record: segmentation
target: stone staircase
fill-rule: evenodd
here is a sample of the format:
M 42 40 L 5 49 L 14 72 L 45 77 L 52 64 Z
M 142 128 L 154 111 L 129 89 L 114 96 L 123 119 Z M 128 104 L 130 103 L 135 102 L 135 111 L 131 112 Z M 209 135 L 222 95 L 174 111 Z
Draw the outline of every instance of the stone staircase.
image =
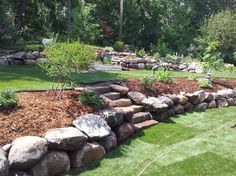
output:
M 112 109 L 119 110 L 117 111 L 122 111 L 124 114 L 124 121 L 132 123 L 134 126 L 136 131 L 139 131 L 154 125 L 158 124 L 159 122 L 153 119 L 152 115 L 148 112 L 147 113 L 142 105 L 138 105 L 127 96 L 127 92 L 128 94 L 129 90 L 127 87 L 115 84 L 108 84 L 106 85 L 95 85 L 87 87 L 88 90 L 92 90 L 97 92 L 101 94 L 105 101 L 109 106 Z

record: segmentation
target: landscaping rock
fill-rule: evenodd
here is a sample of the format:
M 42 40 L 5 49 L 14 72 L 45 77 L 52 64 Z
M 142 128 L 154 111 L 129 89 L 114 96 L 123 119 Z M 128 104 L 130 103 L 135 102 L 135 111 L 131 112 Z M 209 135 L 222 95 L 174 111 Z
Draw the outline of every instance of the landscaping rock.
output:
M 7 144 L 3 146 L 2 149 L 4 152 L 9 153 L 10 149 L 12 146 L 12 144 Z
M 181 105 L 176 105 L 175 107 L 174 105 L 174 109 L 177 115 L 178 114 L 184 113 L 184 111 L 185 111 L 183 106 Z
M 9 176 L 33 176 L 31 174 L 21 171 L 10 171 L 9 174 Z
M 109 109 L 104 109 L 106 110 L 102 110 L 98 113 L 102 116 L 101 117 L 105 119 L 107 123 L 110 127 L 114 127 L 118 126 L 122 124 L 124 120 L 124 114 L 121 110 Z
M 145 69 L 145 64 L 143 63 L 138 63 L 138 69 Z
M 161 113 L 165 111 L 169 106 L 165 103 L 163 103 L 158 99 L 154 97 L 149 97 L 151 98 L 147 98 L 142 101 L 142 102 L 144 106 L 148 111 L 153 112 Z
M 236 92 L 232 89 L 224 89 L 217 92 L 217 93 L 223 97 L 226 98 L 232 98 L 236 97 Z
M 32 52 L 32 54 L 35 58 L 39 58 L 40 56 L 40 52 L 39 51 L 36 51 Z
M 134 134 L 135 130 L 133 124 L 129 123 L 123 123 L 123 124 L 115 129 L 115 131 L 114 131 L 117 137 L 118 144 L 119 143 L 123 142 L 130 138 L 130 136 L 132 136 Z
M 152 115 L 148 112 L 139 112 L 134 114 L 133 115 L 131 121 L 131 122 L 135 124 L 135 123 L 139 123 L 144 121 L 152 119 Z
M 0 149 L 0 176 L 8 176 L 9 168 L 9 164 L 4 151 Z
M 179 67 L 180 70 L 183 70 L 187 68 L 187 65 L 185 64 L 180 64 Z
M 234 106 L 234 99 L 232 98 L 228 98 L 227 101 L 229 105 L 230 106 Z
M 186 96 L 180 95 L 178 96 L 179 100 L 179 103 L 182 105 L 186 104 L 188 102 L 188 98 Z
M 204 102 L 205 103 L 201 103 L 195 106 L 194 110 L 197 111 L 205 111 L 207 109 L 208 105 L 208 104 Z
M 205 97 L 206 97 L 205 101 L 207 102 L 211 102 L 214 98 L 213 94 L 211 93 L 205 93 Z
M 229 105 L 226 99 L 224 98 L 220 98 L 217 102 L 217 107 L 221 108 L 224 107 L 228 107 Z
M 107 123 L 101 116 L 93 114 L 89 114 L 78 117 L 76 120 L 73 121 L 73 125 L 77 127 L 80 131 L 84 132 L 90 139 L 95 139 L 93 140 L 100 139 L 109 135 L 110 135 L 111 131 L 111 129 L 107 124 Z
M 180 98 L 178 96 L 174 95 L 167 95 L 167 97 L 171 99 L 174 103 L 175 104 L 179 104 Z
M 159 123 L 159 122 L 153 119 L 149 120 L 139 123 L 135 124 L 134 123 L 135 131 L 139 131 L 145 129 L 154 125 L 160 124 Z
M 24 62 L 25 65 L 35 65 L 36 63 L 36 61 L 34 60 L 25 59 Z
M 116 107 L 113 109 L 121 111 L 124 113 L 124 121 L 129 121 L 129 117 L 130 119 L 134 113 L 141 112 L 144 108 L 143 106 L 137 105 L 131 105 L 133 106 L 123 107 Z
M 216 100 L 212 100 L 208 105 L 208 109 L 216 108 L 217 107 Z
M 13 141 L 12 146 L 9 153 L 8 158 L 11 169 L 21 170 L 25 170 L 29 169 L 37 163 L 47 152 L 48 151 L 47 142 L 45 139 L 39 137 L 33 136 L 24 136 L 26 137 L 21 137 Z
M 9 65 L 8 60 L 6 59 L 0 59 L 0 66 L 5 66 Z
M 204 91 L 198 91 L 196 92 L 195 92 L 191 94 L 186 94 L 186 98 L 187 97 L 189 102 L 195 105 L 199 104 L 200 103 L 204 102 L 205 98 L 206 100 L 205 93 Z
M 217 93 L 212 93 L 214 101 L 215 100 L 219 100 L 220 98 L 224 98 L 222 96 Z
M 103 146 L 107 152 L 111 151 L 113 149 L 117 146 L 117 140 L 116 136 L 114 132 L 110 132 L 112 133 L 108 136 L 104 138 L 99 141 L 99 144 Z
M 31 52 L 27 52 L 25 55 L 25 58 L 31 60 L 35 59 L 35 57 Z
M 234 105 L 236 105 L 236 98 L 234 98 Z
M 73 152 L 69 153 L 69 155 L 71 163 L 71 167 L 74 168 L 80 168 L 88 165 L 98 160 L 102 159 L 105 154 L 106 153 L 104 148 L 100 145 L 96 143 L 87 143 L 82 149 L 75 152 Z
M 125 107 L 133 105 L 132 104 L 131 100 L 129 99 L 121 98 L 123 99 L 114 100 L 110 101 L 109 104 L 110 107 Z
M 73 151 L 78 150 L 84 146 L 87 140 L 87 136 L 82 133 L 81 131 L 76 128 L 72 127 L 67 127 L 69 128 L 60 128 L 50 129 L 50 130 L 46 132 L 45 138 L 48 142 L 49 147 L 50 149 L 61 150 L 66 150 Z
M 102 95 L 105 96 L 105 97 L 110 99 L 111 100 L 116 100 L 120 98 L 120 93 L 116 92 L 108 92 L 110 93 L 106 93 Z
M 168 117 L 173 117 L 177 114 L 176 113 L 174 106 L 173 108 L 169 109 L 167 112 Z
M 156 98 L 163 104 L 166 104 L 170 107 L 174 105 L 174 102 L 169 98 L 165 96 L 160 96 Z
M 22 65 L 24 62 L 20 60 L 11 60 L 11 64 L 14 65 Z
M 139 92 L 135 91 L 131 91 L 127 93 L 129 94 L 127 96 L 133 101 L 137 104 L 140 105 L 142 104 L 142 101 L 147 97 L 145 95 Z
M 17 59 L 24 60 L 26 55 L 26 53 L 24 52 L 19 52 L 12 55 L 13 60 L 14 59 Z
M 35 176 L 54 176 L 65 175 L 70 169 L 70 162 L 69 157 L 67 153 L 62 151 L 50 151 L 44 158 L 31 169 L 32 174 Z
M 183 105 L 185 111 L 188 112 L 192 111 L 194 109 L 194 105 L 190 104 L 192 103 L 187 102 L 187 103 Z
M 126 95 L 128 93 L 129 89 L 128 87 L 121 86 L 119 85 L 114 84 L 110 85 L 111 89 L 116 92 L 118 92 L 122 95 Z
M 43 64 L 48 62 L 48 59 L 46 58 L 37 58 L 36 60 L 36 64 Z

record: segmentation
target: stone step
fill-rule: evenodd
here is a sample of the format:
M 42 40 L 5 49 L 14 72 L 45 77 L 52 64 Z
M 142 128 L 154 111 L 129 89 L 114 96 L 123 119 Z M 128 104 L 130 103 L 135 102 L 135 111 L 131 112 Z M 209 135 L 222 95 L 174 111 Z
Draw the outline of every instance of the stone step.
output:
M 152 126 L 155 125 L 159 124 L 159 122 L 155 120 L 151 119 L 152 120 L 148 120 L 140 123 L 134 124 L 135 128 L 135 131 L 140 131 L 147 128 Z
M 112 100 L 116 100 L 120 98 L 121 96 L 121 94 L 117 92 L 108 92 L 110 93 L 106 93 L 102 95 Z
M 131 105 L 133 106 L 123 107 L 115 107 L 114 109 L 121 111 L 124 113 L 124 118 L 125 116 L 124 120 L 130 122 L 132 119 L 133 114 L 143 111 L 144 107 L 143 109 L 143 106 L 135 105 Z
M 92 87 L 87 87 L 87 90 L 91 90 L 97 92 L 101 94 L 103 94 L 111 92 L 111 87 L 109 86 L 96 86 Z
M 111 89 L 115 92 L 118 92 L 122 95 L 127 95 L 127 94 L 129 90 L 129 88 L 127 87 L 121 86 L 116 84 L 112 84 L 111 86 L 110 84 Z
M 108 104 L 112 107 L 127 107 L 132 105 L 132 101 L 129 99 L 121 98 L 123 99 L 119 99 L 110 101 L 110 104 Z
M 131 122 L 135 124 L 139 123 L 152 119 L 152 115 L 148 112 L 140 112 L 133 114 Z

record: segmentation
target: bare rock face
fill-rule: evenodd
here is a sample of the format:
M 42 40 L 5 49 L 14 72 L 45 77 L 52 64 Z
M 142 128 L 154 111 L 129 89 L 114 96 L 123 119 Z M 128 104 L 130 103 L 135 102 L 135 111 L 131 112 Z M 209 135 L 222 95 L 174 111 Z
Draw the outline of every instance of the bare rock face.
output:
M 0 176 L 7 176 L 9 171 L 9 164 L 4 151 L 0 149 Z
M 100 145 L 96 143 L 87 143 L 82 149 L 75 152 L 73 152 L 69 153 L 71 163 L 71 167 L 74 168 L 80 168 L 88 165 L 98 160 L 102 159 L 105 154 L 105 149 Z
M 27 170 L 31 168 L 33 166 L 46 154 L 48 150 L 47 141 L 44 139 L 39 137 L 33 136 L 26 136 L 17 139 L 13 141 L 12 146 L 11 148 L 8 156 L 9 162 L 11 169 L 20 170 Z
M 99 141 L 99 144 L 103 146 L 107 152 L 111 151 L 113 149 L 117 146 L 117 140 L 116 136 L 114 132 L 110 132 L 112 133 L 108 136 L 104 138 Z
M 124 120 L 124 113 L 121 111 L 113 109 L 104 109 L 106 110 L 102 110 L 98 113 L 100 113 L 101 117 L 105 119 L 107 123 L 110 127 L 114 127 L 118 126 L 122 124 Z
M 128 97 L 134 102 L 139 105 L 141 105 L 143 100 L 147 97 L 143 94 L 139 92 L 135 91 L 131 91 L 129 92 L 128 93 Z
M 69 128 L 60 128 L 50 129 L 50 130 L 46 132 L 45 138 L 48 142 L 49 146 L 50 149 L 61 150 L 66 150 L 73 151 L 78 150 L 84 146 L 87 140 L 87 136 L 81 132 L 81 131 L 76 128 L 72 127 L 67 127 Z
M 67 153 L 62 151 L 50 151 L 44 158 L 31 169 L 31 173 L 32 172 L 34 176 L 54 176 L 65 175 L 70 169 L 70 162 L 69 157 Z
M 124 142 L 125 141 L 131 137 L 129 136 L 132 136 L 134 134 L 135 130 L 134 125 L 130 123 L 123 123 L 123 124 L 115 129 L 115 135 L 116 133 L 118 143 Z
M 107 123 L 101 116 L 93 114 L 88 114 L 81 116 L 77 118 L 77 119 L 73 121 L 74 126 L 79 129 L 79 130 L 83 132 L 91 139 L 95 140 L 100 139 L 109 135 L 110 135 L 111 131 L 111 129 L 108 125 Z

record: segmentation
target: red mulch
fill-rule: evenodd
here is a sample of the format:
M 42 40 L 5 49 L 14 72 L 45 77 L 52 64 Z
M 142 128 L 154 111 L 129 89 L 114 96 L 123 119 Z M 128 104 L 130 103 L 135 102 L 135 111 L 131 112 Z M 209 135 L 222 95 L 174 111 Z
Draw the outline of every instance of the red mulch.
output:
M 20 101 L 20 105 L 14 109 L 4 112 L 0 112 L 0 146 L 11 142 L 16 138 L 22 136 L 30 135 L 43 136 L 47 129 L 54 128 L 71 126 L 73 120 L 78 116 L 87 113 L 93 112 L 93 109 L 91 107 L 87 107 L 75 100 L 79 93 L 78 91 L 65 91 L 60 99 L 56 100 L 52 93 L 53 92 L 36 92 L 32 93 L 26 92 L 17 94 Z
M 222 78 L 217 78 L 213 80 L 213 88 L 211 89 L 201 89 L 198 85 L 197 81 L 191 80 L 184 78 L 176 78 L 172 83 L 166 84 L 156 81 L 153 89 L 149 90 L 145 90 L 141 84 L 141 81 L 138 79 L 128 79 L 127 84 L 127 85 L 130 89 L 131 90 L 135 91 L 139 91 L 149 96 L 157 96 L 165 94 L 178 94 L 181 92 L 192 93 L 199 90 L 204 90 L 207 92 L 215 92 L 222 89 L 227 88 L 235 88 L 236 86 L 236 79 Z

